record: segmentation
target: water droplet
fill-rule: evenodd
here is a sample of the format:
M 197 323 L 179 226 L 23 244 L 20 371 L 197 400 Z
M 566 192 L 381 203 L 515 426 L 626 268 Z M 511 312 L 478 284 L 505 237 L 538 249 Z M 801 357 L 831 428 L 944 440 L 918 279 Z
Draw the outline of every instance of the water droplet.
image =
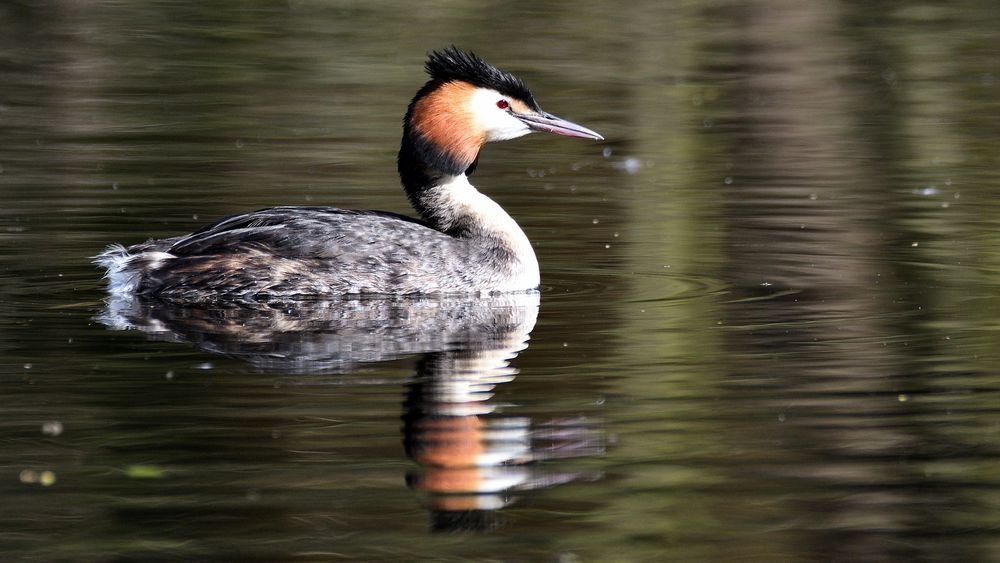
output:
M 605 159 L 606 158 L 610 157 L 613 153 L 613 149 L 610 147 L 605 147 L 602 151 L 602 155 Z
M 625 159 L 623 163 L 623 167 L 626 172 L 631 175 L 635 174 L 641 169 L 642 165 L 641 161 L 638 158 L 630 157 Z
M 44 435 L 51 436 L 55 437 L 61 435 L 63 431 L 63 426 L 61 422 L 56 420 L 51 421 L 47 421 L 42 424 L 41 430 Z

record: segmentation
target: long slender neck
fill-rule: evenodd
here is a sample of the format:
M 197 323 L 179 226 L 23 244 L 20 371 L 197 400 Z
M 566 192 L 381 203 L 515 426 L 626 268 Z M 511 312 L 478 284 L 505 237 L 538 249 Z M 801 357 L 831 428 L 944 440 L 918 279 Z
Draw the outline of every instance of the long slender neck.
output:
M 404 136 L 399 156 L 398 167 L 404 189 L 411 203 L 425 221 L 435 229 L 458 238 L 495 238 L 522 252 L 531 250 L 527 237 L 514 220 L 499 204 L 480 192 L 468 182 L 468 176 L 475 168 L 478 157 L 470 162 L 462 162 L 443 154 L 431 144 L 422 141 L 418 136 Z
M 423 219 L 437 230 L 456 236 L 469 236 L 474 229 L 474 217 L 469 216 L 471 210 L 464 206 L 454 205 L 458 190 L 463 182 L 471 192 L 481 195 L 467 182 L 467 175 L 473 172 L 478 157 L 470 162 L 465 159 L 458 159 L 446 153 L 406 126 L 398 158 L 398 169 L 405 193 L 413 206 Z
M 458 238 L 488 240 L 491 246 L 502 246 L 521 262 L 524 269 L 537 279 L 537 260 L 528 238 L 512 217 L 497 203 L 477 190 L 468 181 L 467 175 L 474 170 L 479 156 L 465 163 L 449 156 L 407 129 L 398 158 L 398 168 L 404 188 L 411 203 L 425 221 L 435 229 Z
M 416 95 L 409 105 L 404 121 L 404 132 L 398 159 L 398 170 L 408 198 L 424 220 L 440 231 L 457 236 L 467 234 L 470 229 L 469 218 L 461 215 L 473 210 L 449 204 L 451 190 L 444 188 L 455 183 L 457 177 L 465 178 L 474 170 L 480 149 L 487 137 L 471 116 L 469 106 L 475 87 L 465 82 L 430 80 Z

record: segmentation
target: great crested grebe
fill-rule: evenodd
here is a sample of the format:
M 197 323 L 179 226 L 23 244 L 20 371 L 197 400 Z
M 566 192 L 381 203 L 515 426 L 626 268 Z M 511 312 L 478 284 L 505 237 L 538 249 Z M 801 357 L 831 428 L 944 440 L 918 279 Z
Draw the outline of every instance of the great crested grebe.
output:
M 453 46 L 430 54 L 425 67 L 431 78 L 416 94 L 406 112 L 397 166 L 404 189 L 421 220 L 383 211 L 355 211 L 324 207 L 277 207 L 228 217 L 188 235 L 136 244 L 131 246 L 111 245 L 94 260 L 106 269 L 112 296 L 148 295 L 176 301 L 331 296 L 341 294 L 402 294 L 518 292 L 536 289 L 540 281 L 537 260 L 526 234 L 498 204 L 478 191 L 467 181 L 477 164 L 479 153 L 485 142 L 513 139 L 535 131 L 600 140 L 600 134 L 542 111 L 523 81 Z

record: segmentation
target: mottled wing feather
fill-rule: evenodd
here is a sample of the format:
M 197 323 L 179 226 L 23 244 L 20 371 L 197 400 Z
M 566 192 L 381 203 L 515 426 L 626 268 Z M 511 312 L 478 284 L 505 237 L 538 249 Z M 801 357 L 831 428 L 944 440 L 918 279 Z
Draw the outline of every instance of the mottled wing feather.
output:
M 415 235 L 427 234 L 436 237 L 448 237 L 415 219 L 397 214 L 373 211 L 357 211 L 320 207 L 277 207 L 228 217 L 175 241 L 168 251 L 176 257 L 228 253 L 243 247 L 269 251 L 280 256 L 297 258 L 328 257 L 343 243 L 345 239 L 368 239 L 379 236 L 378 227 L 384 226 L 393 230 L 411 231 Z
M 189 235 L 171 240 L 169 247 L 156 246 L 173 256 L 145 272 L 140 290 L 177 298 L 196 298 L 198 293 L 211 292 L 238 295 L 315 295 L 331 293 L 394 293 L 467 291 L 477 280 L 488 279 L 496 257 L 502 252 L 482 241 L 476 246 L 435 230 L 415 219 L 392 213 L 342 210 L 334 208 L 298 207 L 280 207 L 226 218 Z M 153 243 L 144 243 L 143 249 L 149 249 Z

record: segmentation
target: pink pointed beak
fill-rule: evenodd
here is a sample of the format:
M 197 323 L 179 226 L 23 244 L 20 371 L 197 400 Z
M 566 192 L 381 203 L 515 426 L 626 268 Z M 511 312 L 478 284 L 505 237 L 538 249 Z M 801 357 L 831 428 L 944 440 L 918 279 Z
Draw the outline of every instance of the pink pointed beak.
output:
M 540 113 L 534 114 L 513 114 L 534 131 L 542 131 L 565 136 L 585 138 L 597 140 L 604 140 L 604 137 L 594 131 L 582 126 L 555 116 L 546 112 L 542 111 Z

